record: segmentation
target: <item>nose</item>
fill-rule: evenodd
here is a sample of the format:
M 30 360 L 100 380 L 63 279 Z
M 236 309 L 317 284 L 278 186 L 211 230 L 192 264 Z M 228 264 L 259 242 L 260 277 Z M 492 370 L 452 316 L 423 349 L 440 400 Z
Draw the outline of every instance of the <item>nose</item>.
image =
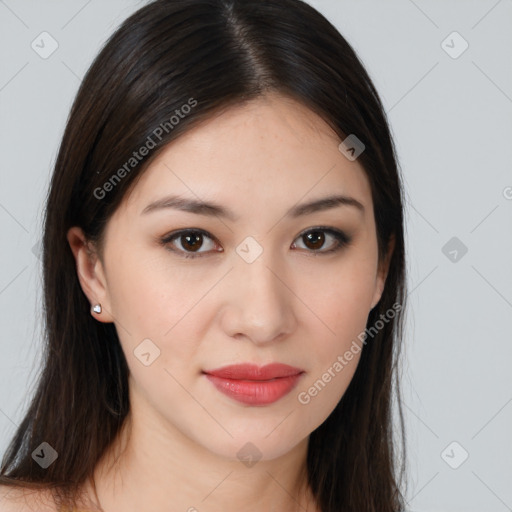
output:
M 223 329 L 229 336 L 239 339 L 247 339 L 256 344 L 262 345 L 274 342 L 282 339 L 294 331 L 297 322 L 294 310 L 296 299 L 289 287 L 286 273 L 282 267 L 278 267 L 266 258 L 265 253 L 251 263 L 238 258 L 226 285 L 230 288 L 227 294 L 229 298 L 222 320 Z

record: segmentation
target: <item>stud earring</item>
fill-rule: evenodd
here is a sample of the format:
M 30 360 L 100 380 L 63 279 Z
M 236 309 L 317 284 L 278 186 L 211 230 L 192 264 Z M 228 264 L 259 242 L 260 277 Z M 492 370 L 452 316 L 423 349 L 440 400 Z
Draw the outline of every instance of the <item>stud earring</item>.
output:
M 92 307 L 92 310 L 94 313 L 101 314 L 102 311 L 101 304 L 97 304 Z

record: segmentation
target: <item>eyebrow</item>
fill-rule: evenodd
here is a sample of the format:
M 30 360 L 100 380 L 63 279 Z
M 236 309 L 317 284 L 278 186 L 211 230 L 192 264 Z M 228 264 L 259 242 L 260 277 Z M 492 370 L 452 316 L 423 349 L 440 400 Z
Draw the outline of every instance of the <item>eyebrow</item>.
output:
M 219 204 L 213 202 L 190 199 L 172 195 L 158 199 L 145 207 L 141 214 L 145 214 L 164 209 L 174 209 L 178 210 L 206 216 L 218 216 L 235 222 L 239 217 L 229 210 Z M 342 206 L 347 206 L 354 207 L 363 214 L 365 210 L 363 204 L 354 198 L 342 195 L 332 195 L 294 206 L 286 212 L 285 217 L 295 218 L 311 214 L 317 212 L 324 211 Z

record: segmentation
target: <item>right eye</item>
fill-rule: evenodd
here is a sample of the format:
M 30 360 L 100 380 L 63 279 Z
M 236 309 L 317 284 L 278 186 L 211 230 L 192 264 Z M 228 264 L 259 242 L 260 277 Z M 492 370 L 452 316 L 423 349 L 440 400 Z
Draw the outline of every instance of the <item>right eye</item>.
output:
M 210 240 L 210 242 L 214 243 L 214 239 L 205 231 L 198 229 L 187 229 L 173 232 L 163 237 L 160 241 L 167 249 L 173 252 L 180 253 L 179 255 L 185 258 L 195 258 L 200 257 L 201 254 L 209 252 L 208 250 L 204 251 L 198 251 L 203 246 L 205 239 Z M 212 249 L 216 252 L 222 252 L 222 250 L 218 250 Z

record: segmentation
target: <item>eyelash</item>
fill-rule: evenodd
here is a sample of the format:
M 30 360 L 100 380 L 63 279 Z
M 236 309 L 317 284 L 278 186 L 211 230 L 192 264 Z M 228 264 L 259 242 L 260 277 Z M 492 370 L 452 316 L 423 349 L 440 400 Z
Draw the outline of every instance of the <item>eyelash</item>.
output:
M 327 251 L 314 250 L 307 250 L 305 251 L 311 253 L 311 256 L 316 256 L 330 254 L 337 252 L 349 245 L 353 239 L 342 231 L 328 227 L 322 226 L 318 226 L 302 232 L 297 238 L 301 238 L 309 233 L 314 233 L 321 232 L 329 234 L 333 236 L 335 240 L 335 246 Z M 160 244 L 164 246 L 168 250 L 175 253 L 181 253 L 181 257 L 189 259 L 193 259 L 201 257 L 208 252 L 197 252 L 199 253 L 188 252 L 178 249 L 170 248 L 169 244 L 176 239 L 177 239 L 186 234 L 190 234 L 195 235 L 199 234 L 205 236 L 215 242 L 215 239 L 204 230 L 191 228 L 170 233 L 159 240 Z

